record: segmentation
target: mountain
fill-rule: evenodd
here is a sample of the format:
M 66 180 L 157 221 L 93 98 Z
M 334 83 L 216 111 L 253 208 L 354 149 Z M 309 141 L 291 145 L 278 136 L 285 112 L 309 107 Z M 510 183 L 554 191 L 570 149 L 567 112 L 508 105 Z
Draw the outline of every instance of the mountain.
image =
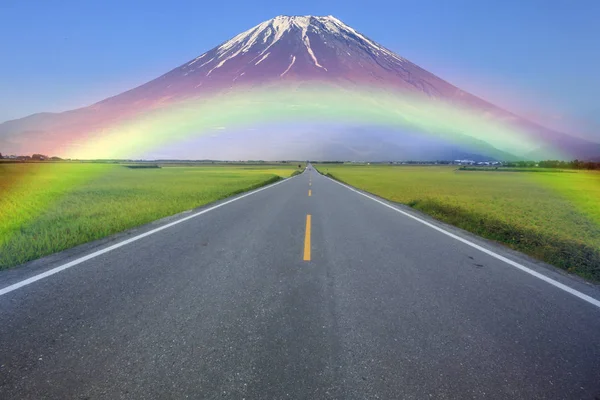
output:
M 279 16 L 253 27 L 194 59 L 143 85 L 90 106 L 58 114 L 44 113 L 0 124 L 0 149 L 5 153 L 27 153 L 36 152 L 76 157 L 90 157 L 237 158 L 313 158 L 316 153 L 327 159 L 429 159 L 452 158 L 458 154 L 476 154 L 483 158 L 518 158 L 531 156 L 586 159 L 600 154 L 600 145 L 545 128 L 493 105 L 456 87 L 385 48 L 332 16 Z

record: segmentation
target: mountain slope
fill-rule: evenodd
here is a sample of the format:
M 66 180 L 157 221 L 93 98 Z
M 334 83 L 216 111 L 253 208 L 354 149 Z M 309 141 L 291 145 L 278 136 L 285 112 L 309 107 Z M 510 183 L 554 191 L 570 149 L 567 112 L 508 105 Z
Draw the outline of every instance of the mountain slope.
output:
M 297 17 L 280 16 L 253 27 L 194 59 L 143 85 L 85 108 L 59 114 L 42 114 L 0 124 L 0 148 L 7 152 L 60 152 L 76 143 L 97 139 L 107 132 L 112 132 L 123 124 L 141 119 L 177 104 L 196 99 L 211 101 L 214 97 L 275 87 L 293 92 L 314 85 L 333 91 L 342 90 L 346 93 L 360 92 L 363 96 L 370 91 L 375 100 L 379 91 L 404 96 L 421 96 L 435 106 L 442 103 L 460 109 L 467 109 L 470 114 L 483 116 L 491 124 L 509 126 L 516 131 L 526 132 L 530 145 L 513 153 L 519 157 L 528 154 L 555 155 L 554 149 L 543 150 L 553 143 L 561 143 L 563 149 L 572 149 L 574 153 L 581 153 L 581 149 L 586 149 L 586 156 L 596 151 L 593 144 L 542 127 L 499 108 L 454 86 L 383 47 L 332 16 L 323 17 L 305 16 Z M 484 131 L 474 141 L 483 157 L 506 152 L 511 148 L 495 148 L 499 138 L 488 135 L 489 152 L 480 142 L 486 140 Z M 415 133 L 410 125 L 403 127 L 403 134 Z M 348 135 L 349 148 L 357 136 Z M 374 133 L 372 140 L 381 141 L 381 134 Z M 411 154 L 398 153 L 398 157 L 410 158 Z M 369 157 L 382 157 L 375 151 Z M 562 157 L 578 157 L 569 153 Z
M 452 98 L 469 97 L 466 93 L 384 48 L 333 17 L 295 17 L 279 16 L 240 34 L 213 49 L 148 83 L 119 95 L 100 102 L 96 106 L 143 104 L 152 105 L 168 98 L 169 100 L 200 96 L 242 85 L 263 85 L 274 81 L 280 84 L 283 80 L 293 85 L 294 81 L 324 81 L 334 84 L 361 84 L 400 88 L 439 97 Z

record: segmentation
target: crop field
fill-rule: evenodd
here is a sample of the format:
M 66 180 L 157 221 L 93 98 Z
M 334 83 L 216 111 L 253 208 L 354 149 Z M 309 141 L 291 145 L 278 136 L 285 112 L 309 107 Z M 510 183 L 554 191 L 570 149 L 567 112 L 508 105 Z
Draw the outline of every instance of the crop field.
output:
M 408 205 L 441 220 L 482 236 L 502 243 L 544 261 L 595 281 L 600 281 L 600 172 L 574 171 L 538 170 L 534 173 L 529 172 L 461 171 L 454 166 L 414 166 L 321 164 L 316 166 L 319 171 L 346 183 L 390 200 Z
M 290 176 L 298 169 L 298 164 L 250 165 L 205 165 L 199 166 L 177 165 L 160 168 L 127 168 L 123 165 L 86 163 L 0 163 L 0 270 L 59 251 L 187 210 Z

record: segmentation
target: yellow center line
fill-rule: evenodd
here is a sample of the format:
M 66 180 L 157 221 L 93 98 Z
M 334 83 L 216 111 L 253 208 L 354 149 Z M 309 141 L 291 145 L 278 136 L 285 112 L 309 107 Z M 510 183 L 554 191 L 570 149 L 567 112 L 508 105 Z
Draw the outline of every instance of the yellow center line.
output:
M 306 261 L 310 261 L 311 259 L 311 216 L 312 215 L 308 214 L 306 220 L 306 230 L 305 234 L 304 251 L 304 256 L 303 260 Z
M 308 191 L 308 195 L 309 197 L 312 196 L 312 190 L 309 189 Z

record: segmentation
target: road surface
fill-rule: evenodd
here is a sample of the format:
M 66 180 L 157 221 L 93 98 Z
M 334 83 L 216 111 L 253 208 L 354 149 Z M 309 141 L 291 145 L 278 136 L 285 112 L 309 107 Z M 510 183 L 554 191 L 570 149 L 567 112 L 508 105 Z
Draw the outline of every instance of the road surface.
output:
M 0 273 L 0 321 L 0 399 L 426 399 L 598 399 L 600 395 L 600 311 L 597 288 L 539 265 L 520 255 L 436 222 L 432 227 L 311 171 L 195 215 L 191 213 L 144 227 L 124 236 L 50 257 L 28 266 Z M 505 257 L 528 270 L 521 270 L 496 256 Z M 146 233 L 144 237 L 122 244 L 123 240 Z

